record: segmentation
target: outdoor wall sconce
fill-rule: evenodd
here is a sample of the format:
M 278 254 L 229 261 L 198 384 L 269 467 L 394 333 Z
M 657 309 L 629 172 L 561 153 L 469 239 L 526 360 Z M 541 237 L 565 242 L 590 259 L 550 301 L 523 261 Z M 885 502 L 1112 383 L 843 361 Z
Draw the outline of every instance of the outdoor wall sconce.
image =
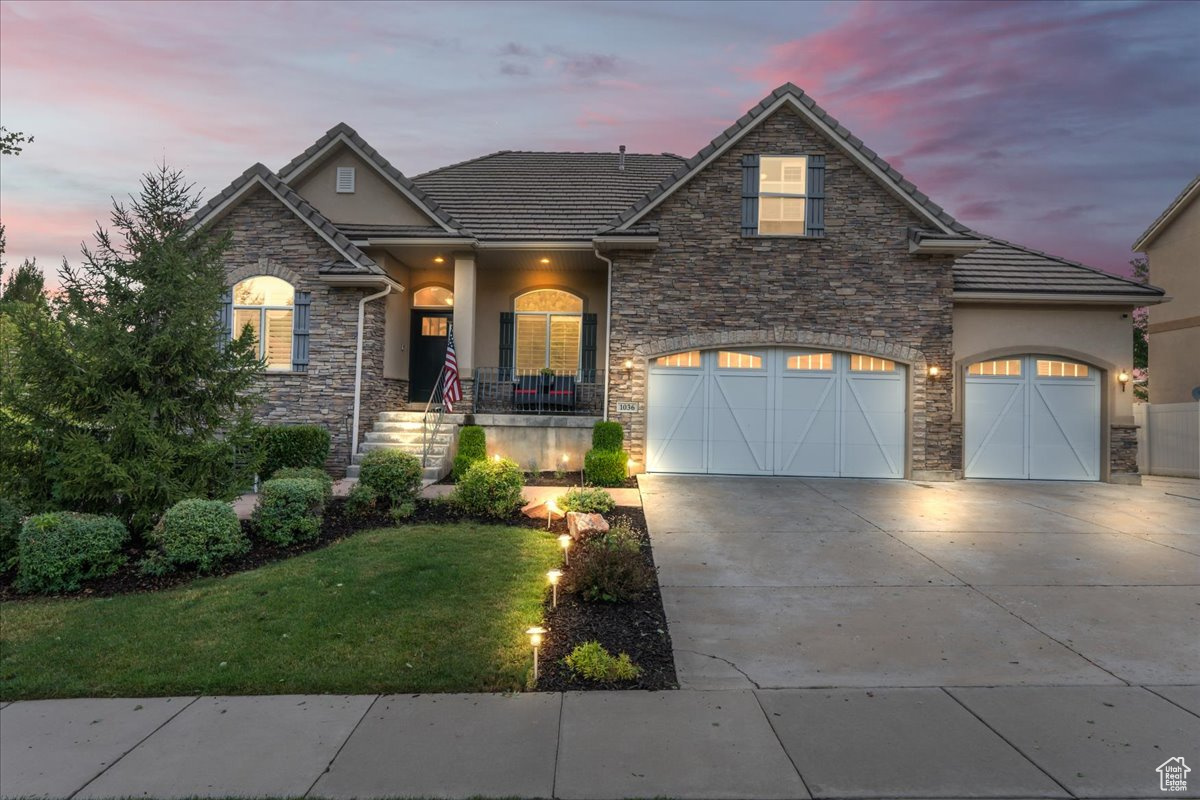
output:
M 569 551 L 572 541 L 570 534 L 564 533 L 558 537 L 558 541 L 564 553 L 564 565 L 569 567 Z
M 1130 375 L 1126 370 L 1121 370 L 1117 377 L 1118 382 L 1120 385 L 1122 392 L 1125 392 L 1128 383 L 1130 379 Z
M 554 569 L 547 572 L 547 577 L 552 587 L 552 608 L 557 608 L 557 586 L 563 574 L 562 570 Z
M 540 645 L 542 641 L 542 636 L 548 631 L 540 626 L 534 626 L 526 629 L 526 634 L 530 637 L 530 641 L 533 651 L 533 677 L 536 684 L 538 677 L 538 657 Z
M 940 373 L 940 368 L 937 366 L 930 366 L 928 369 L 928 376 L 931 380 L 935 380 L 939 377 Z
M 623 364 L 625 370 L 628 371 L 632 370 L 634 364 L 632 359 L 626 359 Z

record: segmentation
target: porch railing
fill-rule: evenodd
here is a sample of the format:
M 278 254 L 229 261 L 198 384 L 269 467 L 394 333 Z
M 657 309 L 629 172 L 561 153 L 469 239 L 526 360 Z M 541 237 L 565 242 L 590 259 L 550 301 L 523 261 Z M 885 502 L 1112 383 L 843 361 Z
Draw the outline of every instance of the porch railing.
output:
M 495 367 L 476 367 L 474 374 L 474 412 L 480 413 L 559 415 L 602 415 L 604 372 L 599 370 L 581 370 L 571 373 L 544 374 L 539 370 L 524 370 Z

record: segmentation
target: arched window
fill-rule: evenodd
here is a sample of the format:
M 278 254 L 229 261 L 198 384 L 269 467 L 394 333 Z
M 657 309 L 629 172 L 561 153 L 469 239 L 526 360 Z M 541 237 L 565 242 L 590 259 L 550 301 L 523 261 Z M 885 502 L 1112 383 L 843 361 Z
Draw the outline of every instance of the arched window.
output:
M 267 371 L 287 371 L 293 369 L 293 343 L 295 291 L 292 285 L 281 279 L 270 276 L 255 276 L 237 283 L 232 290 L 233 310 L 231 335 L 238 338 L 248 326 L 252 330 L 258 349 L 259 356 L 265 360 Z
M 583 299 L 565 291 L 550 289 L 539 289 L 520 295 L 514 300 L 515 324 L 515 365 L 518 370 L 534 371 L 549 367 L 559 373 L 575 373 L 580 367 Z
M 413 308 L 443 308 L 452 307 L 454 303 L 453 291 L 440 286 L 428 286 L 415 291 L 413 295 Z

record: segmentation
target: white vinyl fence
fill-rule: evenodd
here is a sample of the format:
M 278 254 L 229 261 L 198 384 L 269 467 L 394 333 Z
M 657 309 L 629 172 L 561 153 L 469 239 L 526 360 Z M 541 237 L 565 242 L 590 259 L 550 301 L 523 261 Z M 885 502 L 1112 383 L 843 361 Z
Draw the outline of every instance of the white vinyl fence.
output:
M 1138 436 L 1138 469 L 1142 474 L 1195 478 L 1200 477 L 1200 402 L 1172 404 L 1152 404 L 1140 403 L 1133 406 L 1135 422 L 1139 425 Z

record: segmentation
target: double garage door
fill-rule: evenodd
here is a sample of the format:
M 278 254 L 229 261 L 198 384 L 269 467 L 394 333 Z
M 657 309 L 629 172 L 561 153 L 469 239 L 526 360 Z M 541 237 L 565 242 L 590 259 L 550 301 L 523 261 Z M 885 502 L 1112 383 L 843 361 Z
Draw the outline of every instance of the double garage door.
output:
M 765 348 L 741 350 L 692 351 L 653 359 L 649 369 L 647 467 L 651 472 L 901 478 L 904 474 L 906 431 L 906 367 L 882 357 L 825 351 Z

